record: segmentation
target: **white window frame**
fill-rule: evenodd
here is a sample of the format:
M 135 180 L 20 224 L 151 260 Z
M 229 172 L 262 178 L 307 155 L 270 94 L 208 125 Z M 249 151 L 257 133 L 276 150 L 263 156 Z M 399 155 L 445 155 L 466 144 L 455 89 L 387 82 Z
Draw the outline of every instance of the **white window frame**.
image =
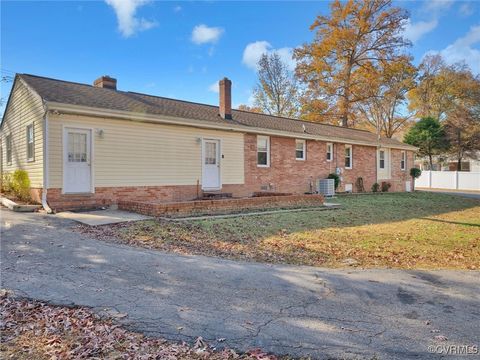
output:
M 329 162 L 333 161 L 333 156 L 334 158 L 333 151 L 333 143 L 327 143 L 326 146 L 326 161 Z M 330 158 L 328 158 L 328 154 L 330 154 Z
M 26 126 L 26 152 L 27 162 L 34 162 L 35 160 L 35 142 L 34 123 L 32 122 Z M 30 143 L 29 139 L 29 128 L 33 129 L 32 130 L 32 138 Z M 31 156 L 29 156 L 29 145 L 31 142 L 32 150 Z
M 347 158 L 346 154 L 346 150 L 349 149 L 350 149 L 349 154 L 351 156 L 347 157 L 349 158 L 349 166 L 346 166 L 346 163 L 345 165 L 345 169 L 352 169 L 353 167 L 353 149 L 352 145 L 345 145 L 345 159 Z
M 7 165 L 11 165 L 12 163 L 12 141 L 12 135 L 10 132 L 6 137 L 5 142 L 6 140 L 6 161 Z
M 296 139 L 295 142 L 295 156 L 296 160 L 303 161 L 307 160 L 306 159 L 306 140 L 302 139 Z M 302 156 L 301 158 L 297 157 L 297 144 L 302 144 Z
M 385 170 L 386 158 L 385 159 L 386 151 L 384 150 L 379 150 L 379 169 L 384 170 Z M 383 167 L 382 164 L 382 160 L 383 162 Z M 382 159 L 382 155 L 383 153 L 383 157 Z
M 257 167 L 262 167 L 266 168 L 270 167 L 270 137 L 268 136 L 257 135 L 257 156 L 256 160 L 257 164 Z M 266 157 L 267 163 L 265 164 L 259 164 L 258 161 L 258 153 L 260 152 L 258 148 L 258 143 L 260 139 L 266 139 L 267 148 L 266 151 Z
M 400 167 L 402 171 L 405 171 L 406 169 L 407 160 L 406 151 L 401 151 L 401 156 Z

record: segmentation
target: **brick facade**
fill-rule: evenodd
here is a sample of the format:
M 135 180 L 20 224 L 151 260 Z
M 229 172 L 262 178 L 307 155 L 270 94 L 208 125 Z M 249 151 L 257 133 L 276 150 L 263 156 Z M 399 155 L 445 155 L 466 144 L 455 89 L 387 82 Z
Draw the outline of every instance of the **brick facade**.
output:
M 352 149 L 353 157 L 353 169 L 345 169 L 345 144 L 334 144 L 332 161 L 327 161 L 326 155 L 327 143 L 322 141 L 307 140 L 306 147 L 306 160 L 295 160 L 295 139 L 290 138 L 270 137 L 270 168 L 257 167 L 256 135 L 245 135 L 245 185 L 250 192 L 265 190 L 295 193 L 303 193 L 311 191 L 310 184 L 314 187 L 317 179 L 326 178 L 330 173 L 334 173 L 337 167 L 342 168 L 341 181 L 339 191 L 345 191 L 345 184 L 349 183 L 353 185 L 353 191 L 357 191 L 354 184 L 359 176 L 363 178 L 365 190 L 369 191 L 376 179 L 376 147 L 353 145 Z
M 245 197 L 250 196 L 255 192 L 265 191 L 298 194 L 303 194 L 315 189 L 316 180 L 325 177 L 337 168 L 341 169 L 341 183 L 338 191 L 345 191 L 345 184 L 352 184 L 353 191 L 357 192 L 356 183 L 358 178 L 362 177 L 365 191 L 370 191 L 372 186 L 376 181 L 377 172 L 376 159 L 376 146 L 352 145 L 353 163 L 352 169 L 345 169 L 345 144 L 334 144 L 332 161 L 327 161 L 326 154 L 327 143 L 322 141 L 306 140 L 306 160 L 299 160 L 295 159 L 295 138 L 270 137 L 270 167 L 257 167 L 257 136 L 252 134 L 246 134 L 244 138 L 245 183 L 222 185 L 222 192 L 232 193 L 234 197 Z M 51 208 L 61 210 L 105 206 L 117 204 L 121 201 L 135 201 L 178 202 L 196 199 L 201 190 L 194 185 L 170 186 L 97 187 L 94 194 L 80 195 L 66 195 L 61 193 L 61 188 L 49 189 L 47 195 L 48 202 Z M 405 171 L 400 170 L 401 150 L 391 149 L 391 179 L 383 180 L 393 184 L 389 191 L 405 191 L 405 181 L 410 181 L 409 170 L 413 163 L 413 155 L 412 151 L 407 151 L 407 162 Z

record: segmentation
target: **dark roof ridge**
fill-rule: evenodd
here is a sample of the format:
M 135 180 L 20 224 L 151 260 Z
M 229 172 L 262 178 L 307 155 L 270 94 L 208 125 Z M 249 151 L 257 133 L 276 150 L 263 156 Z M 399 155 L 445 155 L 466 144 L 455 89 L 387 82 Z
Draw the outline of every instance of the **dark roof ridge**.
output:
M 27 76 L 39 78 L 50 80 L 57 81 L 70 84 L 73 84 L 85 86 L 93 88 L 96 88 L 110 90 L 119 92 L 123 92 L 117 90 L 106 88 L 102 88 L 96 87 L 90 84 L 82 83 L 78 82 L 70 81 L 54 78 L 43 76 L 25 73 L 20 73 L 18 74 L 20 77 L 24 75 Z
M 235 109 L 233 109 L 233 110 L 246 113 L 260 115 L 277 118 L 308 124 L 320 125 L 324 126 L 328 126 L 336 128 L 359 131 L 365 132 L 373 134 L 371 131 L 366 130 L 347 127 L 325 123 L 316 122 L 312 121 L 305 120 L 293 118 L 281 116 L 273 115 L 262 113 L 258 113 L 250 111 Z
M 279 118 L 291 121 L 300 122 L 298 123 L 326 126 L 337 128 L 364 132 L 373 134 L 371 131 L 360 129 L 353 128 L 330 124 L 310 121 L 288 117 L 282 116 L 273 115 L 237 109 L 232 110 L 249 114 L 260 115 L 275 118 Z M 116 90 L 112 89 L 106 89 L 109 90 L 114 91 L 126 94 L 131 94 L 151 97 L 180 102 L 185 103 L 198 105 L 216 108 L 219 106 L 186 100 L 173 98 L 157 95 L 148 94 L 139 92 L 131 91 Z M 67 83 L 81 85 L 90 87 L 95 89 L 95 86 L 89 84 L 69 81 L 43 76 L 24 73 L 18 75 L 24 75 Z

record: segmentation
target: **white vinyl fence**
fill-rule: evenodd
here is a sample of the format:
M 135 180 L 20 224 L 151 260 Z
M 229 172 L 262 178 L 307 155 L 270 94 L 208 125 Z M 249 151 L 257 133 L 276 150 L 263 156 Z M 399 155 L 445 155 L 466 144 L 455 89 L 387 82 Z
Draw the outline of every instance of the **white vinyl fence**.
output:
M 441 189 L 464 190 L 475 190 L 480 191 L 480 172 L 469 172 L 447 171 L 422 171 L 421 176 L 415 180 L 415 188 L 434 188 Z

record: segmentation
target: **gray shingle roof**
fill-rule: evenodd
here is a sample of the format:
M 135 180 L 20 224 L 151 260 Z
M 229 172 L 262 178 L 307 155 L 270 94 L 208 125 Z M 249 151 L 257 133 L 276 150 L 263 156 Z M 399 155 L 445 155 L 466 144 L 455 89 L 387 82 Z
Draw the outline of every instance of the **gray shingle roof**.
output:
M 292 133 L 315 135 L 377 144 L 377 135 L 367 131 L 304 121 L 237 110 L 232 110 L 232 120 L 221 119 L 217 106 L 196 103 L 150 95 L 95 87 L 90 85 L 59 80 L 26 74 L 19 74 L 21 78 L 46 101 L 105 109 L 128 111 L 153 115 L 159 115 L 191 119 L 202 122 L 222 124 L 229 124 L 233 123 L 248 128 L 260 128 L 269 130 L 286 131 Z M 396 139 L 381 138 L 381 144 L 396 146 L 407 146 Z

